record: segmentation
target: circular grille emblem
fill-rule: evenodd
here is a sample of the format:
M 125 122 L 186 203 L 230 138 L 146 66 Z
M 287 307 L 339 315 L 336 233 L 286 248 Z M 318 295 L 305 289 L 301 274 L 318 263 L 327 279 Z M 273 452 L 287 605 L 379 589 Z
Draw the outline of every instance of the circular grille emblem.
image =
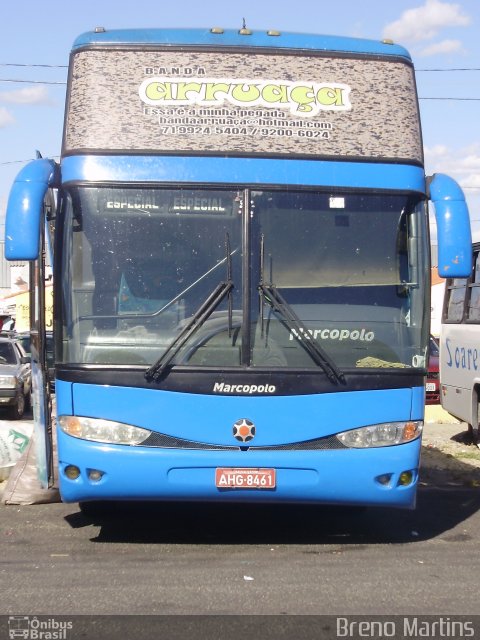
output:
M 255 427 L 254 423 L 247 419 L 240 419 L 235 422 L 233 426 L 233 435 L 238 441 L 245 442 L 251 441 L 255 435 Z

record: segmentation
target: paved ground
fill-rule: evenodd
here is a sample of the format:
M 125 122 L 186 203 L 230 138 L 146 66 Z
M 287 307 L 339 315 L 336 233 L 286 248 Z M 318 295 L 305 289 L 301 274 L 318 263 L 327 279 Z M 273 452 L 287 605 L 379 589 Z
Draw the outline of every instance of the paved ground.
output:
M 480 487 L 480 449 L 472 443 L 465 423 L 459 422 L 439 406 L 434 405 L 426 407 L 425 425 L 423 435 L 422 463 L 420 476 L 422 484 L 440 486 L 451 486 Z
M 442 620 L 478 612 L 477 589 L 480 562 L 477 551 L 480 541 L 480 493 L 474 487 L 480 486 L 480 449 L 466 441 L 467 428 L 437 407 L 427 408 L 417 510 L 370 509 L 363 512 L 298 505 L 272 505 L 136 504 L 96 518 L 81 513 L 77 504 L 40 504 L 30 508 L 0 506 L 0 581 L 3 586 L 0 613 L 65 616 L 82 615 L 73 619 L 73 631 L 68 631 L 66 639 L 135 637 L 139 640 L 155 638 L 303 638 L 301 620 L 285 614 L 302 614 L 316 626 L 308 638 L 337 637 L 324 635 L 325 619 L 319 621 L 311 614 L 348 615 L 430 615 Z M 187 614 L 216 614 L 204 619 L 221 622 L 221 634 L 202 627 L 202 621 Z M 135 622 L 135 614 L 158 614 L 165 628 L 154 628 L 157 618 L 137 618 L 137 627 L 125 629 L 125 620 Z M 240 619 L 252 627 L 237 631 L 232 614 L 244 613 Z M 102 614 L 129 614 L 128 618 L 105 618 L 106 629 L 99 626 Z M 186 621 L 191 628 L 178 630 L 172 626 L 175 621 Z M 255 614 L 280 614 L 264 619 Z

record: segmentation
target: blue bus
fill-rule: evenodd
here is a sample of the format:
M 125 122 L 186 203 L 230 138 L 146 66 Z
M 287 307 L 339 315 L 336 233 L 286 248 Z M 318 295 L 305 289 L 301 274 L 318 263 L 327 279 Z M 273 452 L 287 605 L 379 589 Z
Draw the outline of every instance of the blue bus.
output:
M 450 277 L 467 276 L 471 262 L 469 215 L 460 187 L 446 175 L 425 176 L 414 69 L 408 51 L 392 42 L 242 29 L 108 30 L 99 28 L 76 39 L 71 52 L 61 162 L 40 158 L 25 166 L 11 189 L 6 224 L 6 257 L 35 262 L 40 300 L 46 229 L 54 238 L 54 317 L 56 416 L 51 415 L 44 358 L 42 304 L 32 322 L 37 340 L 35 417 L 40 475 L 45 486 L 52 482 L 52 429 L 57 432 L 59 485 L 63 501 L 146 500 L 313 503 L 414 508 L 424 413 L 430 306 L 428 201 L 433 201 L 438 225 L 440 273 Z

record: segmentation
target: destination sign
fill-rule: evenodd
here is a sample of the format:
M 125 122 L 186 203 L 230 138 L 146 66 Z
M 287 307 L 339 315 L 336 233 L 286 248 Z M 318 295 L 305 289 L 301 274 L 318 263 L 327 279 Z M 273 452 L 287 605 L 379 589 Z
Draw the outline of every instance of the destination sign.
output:
M 316 52 L 291 55 L 267 52 L 211 52 L 187 50 L 175 51 L 170 47 L 166 50 L 84 49 L 73 55 L 63 153 L 90 152 L 107 152 L 171 154 L 330 157 L 391 159 L 422 163 L 423 159 L 413 67 L 404 61 L 346 57 Z
M 239 209 L 239 202 L 231 192 L 221 191 L 172 190 L 152 189 L 102 189 L 98 195 L 98 210 L 116 214 L 137 212 L 151 215 L 176 215 L 197 214 L 221 216 L 233 216 Z

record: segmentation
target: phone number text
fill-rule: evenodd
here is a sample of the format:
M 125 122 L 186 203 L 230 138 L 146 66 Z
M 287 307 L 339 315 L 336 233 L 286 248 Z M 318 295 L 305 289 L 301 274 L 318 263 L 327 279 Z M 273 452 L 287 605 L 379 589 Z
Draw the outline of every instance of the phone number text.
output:
M 294 137 L 305 138 L 330 139 L 330 130 L 292 129 L 271 128 L 263 127 L 217 126 L 182 125 L 170 125 L 161 127 L 161 135 L 229 135 L 275 137 Z

